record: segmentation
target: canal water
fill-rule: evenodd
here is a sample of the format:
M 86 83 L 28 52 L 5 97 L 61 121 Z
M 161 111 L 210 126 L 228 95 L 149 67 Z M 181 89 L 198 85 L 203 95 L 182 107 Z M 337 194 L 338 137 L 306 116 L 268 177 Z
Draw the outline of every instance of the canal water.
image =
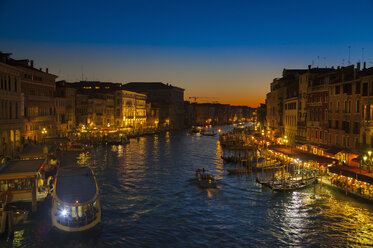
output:
M 231 176 L 225 170 L 233 165 L 224 164 L 220 158 L 222 150 L 218 142 L 218 137 L 202 136 L 188 136 L 186 132 L 174 134 L 165 134 L 131 139 L 130 145 L 97 147 L 87 153 L 80 153 L 66 155 L 64 163 L 76 162 L 82 165 L 88 165 L 95 171 L 100 188 L 103 217 L 102 231 L 98 234 L 80 235 L 62 235 L 51 232 L 48 203 L 40 204 L 38 213 L 30 218 L 15 234 L 13 239 L 0 240 L 0 247 L 271 247 L 299 246 L 303 247 L 336 246 L 353 247 L 373 244 L 373 209 L 372 205 L 346 196 L 338 191 L 319 184 L 302 190 L 290 193 L 275 193 L 255 182 L 255 175 Z M 217 179 L 218 189 L 204 190 L 197 187 L 194 177 L 196 168 L 207 168 Z

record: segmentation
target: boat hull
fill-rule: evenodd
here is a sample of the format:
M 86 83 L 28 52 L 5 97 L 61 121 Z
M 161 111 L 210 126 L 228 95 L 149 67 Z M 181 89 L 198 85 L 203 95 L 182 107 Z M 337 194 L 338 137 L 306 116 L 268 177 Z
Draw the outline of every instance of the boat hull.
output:
M 217 186 L 215 182 L 209 183 L 210 182 L 199 181 L 198 184 L 199 187 L 202 188 L 206 189 L 207 188 L 217 188 Z
M 65 232 L 83 232 L 94 229 L 100 225 L 102 221 L 101 218 L 101 213 L 99 213 L 95 220 L 88 224 L 83 226 L 75 227 L 71 227 L 63 225 L 57 222 L 57 219 L 54 215 L 52 218 L 52 227 L 56 229 L 57 230 Z
M 308 179 L 303 182 L 302 181 L 290 183 L 284 185 L 280 184 L 268 184 L 268 185 L 271 189 L 275 191 L 282 192 L 291 191 L 301 189 L 313 184 L 313 183 L 317 182 L 317 178 L 311 178 L 313 179 Z

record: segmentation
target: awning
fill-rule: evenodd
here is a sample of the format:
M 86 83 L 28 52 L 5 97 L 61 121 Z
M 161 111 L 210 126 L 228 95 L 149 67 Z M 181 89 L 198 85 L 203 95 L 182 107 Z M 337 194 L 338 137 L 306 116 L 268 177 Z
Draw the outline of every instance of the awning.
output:
M 333 155 L 335 155 L 340 152 L 344 150 L 343 149 L 336 147 L 332 147 L 328 149 L 327 148 L 326 153 Z
M 373 184 L 373 177 L 360 173 L 360 169 L 358 168 L 349 168 L 338 166 L 332 166 L 334 167 L 329 167 L 329 171 L 336 174 L 342 175 L 348 177 L 354 178 L 360 181 L 366 182 L 372 184 Z
M 361 155 L 357 157 L 352 159 L 352 161 L 359 163 L 361 163 L 362 157 Z
M 304 162 L 309 161 L 314 161 L 318 163 L 325 164 L 332 164 L 338 160 L 336 160 L 331 158 L 320 156 L 307 152 L 302 151 L 298 149 L 281 146 L 272 146 L 268 148 L 287 155 L 293 158 L 299 159 Z

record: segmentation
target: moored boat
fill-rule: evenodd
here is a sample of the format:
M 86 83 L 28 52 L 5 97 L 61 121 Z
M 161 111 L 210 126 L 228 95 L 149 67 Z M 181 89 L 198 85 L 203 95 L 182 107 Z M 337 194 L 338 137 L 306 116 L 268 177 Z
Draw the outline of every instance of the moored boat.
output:
M 211 131 L 203 130 L 202 132 L 201 130 L 201 135 L 206 136 L 215 136 L 218 134 L 213 131 Z
M 70 166 L 59 169 L 56 176 L 55 189 L 53 194 L 52 219 L 52 226 L 60 230 L 68 232 L 78 232 L 92 229 L 101 223 L 101 208 L 99 198 L 99 191 L 95 177 L 91 169 L 87 167 Z
M 270 182 L 267 184 L 272 190 L 277 191 L 290 191 L 304 188 L 318 181 L 316 177 L 312 177 L 310 178 L 299 179 L 293 180 L 289 180 L 281 182 L 281 181 Z
M 216 182 L 212 174 L 208 173 L 208 170 L 207 170 L 203 168 L 201 169 L 197 169 L 196 172 L 196 176 L 198 183 L 199 187 L 204 188 L 216 188 L 217 186 Z

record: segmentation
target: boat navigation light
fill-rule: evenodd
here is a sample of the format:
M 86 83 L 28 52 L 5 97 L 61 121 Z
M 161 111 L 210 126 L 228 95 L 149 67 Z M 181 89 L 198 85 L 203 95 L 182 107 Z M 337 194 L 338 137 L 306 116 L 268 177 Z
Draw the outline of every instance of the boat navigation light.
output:
M 64 217 L 66 217 L 68 213 L 69 212 L 65 209 L 64 208 L 61 212 L 61 215 Z

